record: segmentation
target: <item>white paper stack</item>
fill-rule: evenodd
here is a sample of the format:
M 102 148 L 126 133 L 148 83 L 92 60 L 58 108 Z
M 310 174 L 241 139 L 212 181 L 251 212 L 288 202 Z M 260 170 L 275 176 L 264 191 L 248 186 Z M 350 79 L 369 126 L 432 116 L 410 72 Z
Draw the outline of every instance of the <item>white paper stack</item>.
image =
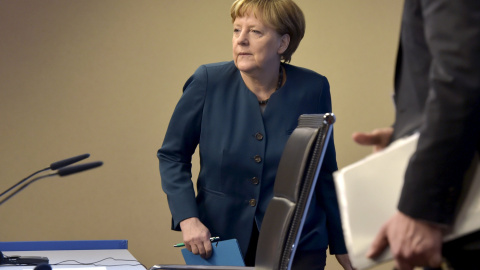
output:
M 371 155 L 334 173 L 336 187 L 346 244 L 353 265 L 358 269 L 365 269 L 392 258 L 390 252 L 386 252 L 374 261 L 365 257 L 373 240 L 383 224 L 395 213 L 403 182 L 404 175 L 410 158 L 415 150 L 418 139 L 418 133 L 407 138 L 396 141 L 383 151 Z M 470 176 L 473 180 L 460 209 L 452 232 L 446 236 L 444 240 L 450 240 L 479 229 L 480 225 L 480 172 L 478 158 L 472 168 Z

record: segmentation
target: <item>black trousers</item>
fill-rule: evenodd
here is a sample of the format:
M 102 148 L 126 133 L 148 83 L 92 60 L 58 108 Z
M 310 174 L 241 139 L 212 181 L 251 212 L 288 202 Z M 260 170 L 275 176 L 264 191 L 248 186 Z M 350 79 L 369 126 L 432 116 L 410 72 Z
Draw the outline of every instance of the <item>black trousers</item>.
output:
M 259 232 L 255 220 L 253 223 L 253 227 L 251 236 L 247 252 L 244 259 L 246 267 L 247 266 L 254 266 L 255 264 L 256 253 L 258 240 Z
M 307 251 L 297 250 L 294 257 L 292 265 L 292 270 L 324 270 L 326 265 L 326 249 L 319 250 L 313 250 Z
M 480 270 L 480 230 L 457 239 L 444 243 L 442 250 L 442 254 L 445 259 L 449 270 Z M 423 268 L 426 270 L 440 270 L 444 268 Z
M 460 270 L 480 270 L 480 231 L 478 231 L 473 233 L 454 240 L 448 242 L 443 245 L 442 250 L 443 255 L 447 261 L 447 263 L 451 269 Z

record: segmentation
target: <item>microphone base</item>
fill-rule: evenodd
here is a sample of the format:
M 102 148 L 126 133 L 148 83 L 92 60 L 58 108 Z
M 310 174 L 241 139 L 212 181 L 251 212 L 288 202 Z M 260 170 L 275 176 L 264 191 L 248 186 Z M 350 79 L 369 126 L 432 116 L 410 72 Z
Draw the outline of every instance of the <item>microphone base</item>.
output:
M 50 260 L 46 257 L 36 256 L 19 256 L 13 255 L 15 256 L 4 256 L 4 257 L 1 264 L 4 265 L 31 265 L 48 264 Z

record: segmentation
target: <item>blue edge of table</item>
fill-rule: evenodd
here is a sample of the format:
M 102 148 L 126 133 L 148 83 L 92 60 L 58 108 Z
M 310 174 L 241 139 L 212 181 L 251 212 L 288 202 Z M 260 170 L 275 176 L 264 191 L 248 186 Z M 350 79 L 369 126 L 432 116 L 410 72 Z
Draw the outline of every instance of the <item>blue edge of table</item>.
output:
M 31 241 L 9 242 L 0 242 L 0 251 L 31 251 L 54 250 L 91 250 L 114 249 L 128 249 L 128 240 L 80 240 L 78 241 Z

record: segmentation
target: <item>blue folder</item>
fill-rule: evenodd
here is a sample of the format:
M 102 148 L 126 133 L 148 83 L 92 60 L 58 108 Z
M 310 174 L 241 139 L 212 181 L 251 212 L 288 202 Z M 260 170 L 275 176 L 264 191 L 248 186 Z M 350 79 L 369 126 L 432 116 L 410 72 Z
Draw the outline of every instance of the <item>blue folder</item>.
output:
M 204 259 L 199 255 L 195 255 L 189 251 L 185 248 L 181 250 L 182 254 L 187 265 L 206 265 L 229 266 L 245 266 L 243 258 L 238 243 L 237 239 L 229 239 L 231 240 L 226 240 L 212 243 L 213 250 L 212 255 L 209 259 Z

